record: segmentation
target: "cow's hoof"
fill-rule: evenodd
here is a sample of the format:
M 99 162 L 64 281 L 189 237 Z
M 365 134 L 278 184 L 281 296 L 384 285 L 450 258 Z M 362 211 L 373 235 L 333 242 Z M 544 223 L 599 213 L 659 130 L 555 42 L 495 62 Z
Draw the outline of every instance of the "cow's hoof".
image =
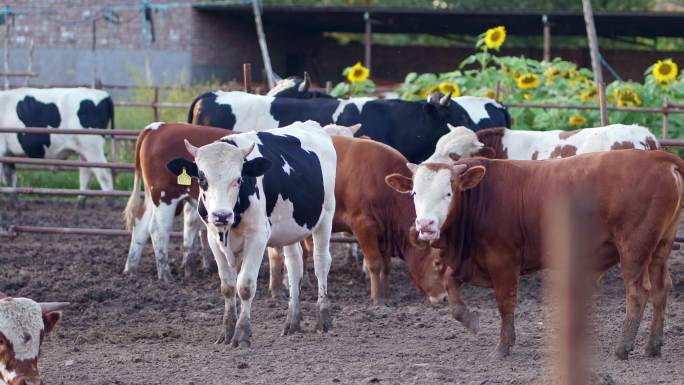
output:
M 282 335 L 284 336 L 293 334 L 297 332 L 301 332 L 300 322 L 302 318 L 300 310 L 291 311 L 289 308 L 285 324 Z
M 165 283 L 172 283 L 174 280 L 172 275 L 170 271 L 168 270 L 166 270 L 161 273 L 158 275 L 159 280 Z
M 77 204 L 76 205 L 78 209 L 84 209 L 86 205 L 86 198 L 82 196 L 79 196 L 77 200 Z
M 660 338 L 655 338 L 651 337 L 646 347 L 645 352 L 646 356 L 651 357 L 661 357 L 661 353 L 662 341 Z
M 620 360 L 627 360 L 631 349 L 627 349 L 624 345 L 621 345 L 616 349 L 615 353 L 616 357 Z
M 490 359 L 500 360 L 504 359 L 510 355 L 510 346 L 499 343 L 495 349 L 495 350 L 490 353 L 489 356 Z
M 190 278 L 197 274 L 197 259 L 198 255 L 195 253 L 185 253 L 181 267 L 183 269 L 185 278 Z
M 287 298 L 286 290 L 282 287 L 278 287 L 276 288 L 272 288 L 270 289 L 271 297 L 274 299 L 281 301 Z
M 236 328 L 235 333 L 232 339 L 231 343 L 233 347 L 247 348 L 251 346 L 251 326 L 247 323 L 242 323 Z
M 479 323 L 479 313 L 475 311 L 473 311 L 468 314 L 464 322 L 464 326 L 471 331 L 476 335 L 478 334 L 480 326 Z
M 319 310 L 319 318 L 317 326 L 317 330 L 321 332 L 327 332 L 331 330 L 332 326 L 332 319 L 330 313 L 330 307 L 324 307 Z

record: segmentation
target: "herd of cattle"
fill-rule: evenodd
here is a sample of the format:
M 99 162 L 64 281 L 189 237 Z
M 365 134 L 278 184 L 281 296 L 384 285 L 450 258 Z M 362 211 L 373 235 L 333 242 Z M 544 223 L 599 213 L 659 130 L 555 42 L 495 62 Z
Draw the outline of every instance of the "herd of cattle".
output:
M 389 297 L 390 258 L 402 258 L 414 286 L 434 303 L 447 301 L 454 318 L 475 333 L 479 328 L 478 314 L 468 309 L 459 291 L 464 284 L 493 288 L 501 319 L 501 336 L 494 353 L 503 358 L 515 342 L 514 314 L 519 276 L 545 267 L 554 251 L 545 244 L 555 230 L 547 225 L 560 196 L 570 200 L 589 197 L 594 203 L 589 213 L 595 222 L 591 267 L 597 276 L 619 262 L 626 290 L 626 312 L 622 336 L 615 352 L 619 359 L 628 358 L 649 296 L 654 314 L 646 354 L 660 356 L 666 302 L 671 283 L 668 260 L 684 198 L 684 164 L 679 157 L 658 149 L 658 142 L 646 127 L 619 124 L 573 131 L 536 132 L 513 130 L 506 107 L 488 98 L 432 95 L 425 101 L 362 98 L 338 99 L 310 90 L 308 79 L 285 79 L 265 96 L 219 91 L 199 95 L 190 106 L 187 123 L 151 123 L 141 133 L 136 141 L 134 186 L 124 212 L 126 226 L 133 231 L 124 273 L 135 274 L 145 245 L 151 238 L 159 280 L 172 281 L 168 244 L 174 218 L 183 212 L 183 270 L 187 276 L 196 272 L 200 254 L 205 270 L 213 264 L 199 248 L 212 251 L 225 301 L 223 324 L 217 342 L 249 347 L 251 336 L 251 308 L 263 255 L 268 255 L 271 273 L 270 290 L 274 296 L 284 291 L 283 273 L 286 269 L 289 302 L 284 334 L 300 331 L 301 311 L 299 297 L 306 259 L 311 255 L 318 284 L 318 329 L 328 331 L 333 324 L 326 280 L 331 266 L 330 241 L 333 232 L 350 232 L 358 240 L 370 278 L 372 303 L 384 303 Z M 113 119 L 113 103 L 104 91 L 81 89 L 19 89 L 0 93 L 0 101 L 6 107 L 0 127 L 105 128 Z M 36 361 L 41 340 L 60 320 L 63 303 L 41 305 L 27 299 L 2 296 L 0 300 L 0 382 L 12 385 L 40 383 Z M 105 161 L 102 136 L 1 134 L 0 155 L 60 157 L 74 153 L 89 161 Z M 103 190 L 112 190 L 112 175 L 105 170 L 81 168 L 80 183 L 83 190 L 94 173 Z M 13 165 L 3 165 L 3 181 L 15 185 Z

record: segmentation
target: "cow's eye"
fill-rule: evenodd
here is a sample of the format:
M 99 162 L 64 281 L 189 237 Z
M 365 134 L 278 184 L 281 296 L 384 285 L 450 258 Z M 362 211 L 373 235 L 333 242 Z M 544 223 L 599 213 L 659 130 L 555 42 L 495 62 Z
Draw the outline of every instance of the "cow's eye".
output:
M 241 185 L 242 181 L 243 183 L 243 178 L 241 177 L 240 176 L 237 180 L 237 184 L 240 185 Z
M 446 197 L 451 197 L 452 195 L 452 193 L 450 192 L 446 194 Z
M 207 190 L 208 186 L 208 184 L 205 176 L 203 172 L 199 171 L 198 174 L 198 181 L 199 187 L 203 190 Z

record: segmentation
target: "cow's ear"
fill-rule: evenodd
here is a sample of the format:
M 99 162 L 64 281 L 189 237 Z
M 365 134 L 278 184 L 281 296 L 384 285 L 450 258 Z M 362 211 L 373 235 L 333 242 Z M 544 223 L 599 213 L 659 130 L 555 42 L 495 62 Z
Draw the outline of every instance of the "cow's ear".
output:
M 494 149 L 492 147 L 486 146 L 488 147 L 484 147 L 478 151 L 475 155 L 478 156 L 493 159 L 496 157 L 496 153 Z
M 263 157 L 258 157 L 245 162 L 243 163 L 242 175 L 246 176 L 257 177 L 263 175 L 272 165 L 271 161 Z
M 177 176 L 181 174 L 184 168 L 188 176 L 194 177 L 198 177 L 198 171 L 197 166 L 195 163 L 184 158 L 177 158 L 170 161 L 166 164 L 167 169 L 172 173 Z
M 396 174 L 386 175 L 385 180 L 386 184 L 395 190 L 400 193 L 410 193 L 413 187 L 413 183 L 412 179 L 407 177 L 400 174 Z
M 485 175 L 486 169 L 484 166 L 475 166 L 467 169 L 460 174 L 458 181 L 458 186 L 462 191 L 470 189 L 476 187 L 480 182 Z
M 59 322 L 62 318 L 63 313 L 60 311 L 51 311 L 53 312 L 43 313 L 43 319 L 45 334 L 48 334 L 53 331 Z

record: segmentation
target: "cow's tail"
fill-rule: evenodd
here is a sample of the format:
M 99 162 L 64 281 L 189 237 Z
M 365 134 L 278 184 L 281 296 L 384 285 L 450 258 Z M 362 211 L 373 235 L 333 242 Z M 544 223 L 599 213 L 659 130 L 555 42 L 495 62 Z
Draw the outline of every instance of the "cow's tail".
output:
M 505 126 L 506 128 L 510 128 L 512 127 L 512 123 L 510 114 L 508 108 L 509 107 L 504 106 L 504 114 Z
M 135 152 L 133 185 L 132 190 L 123 213 L 126 230 L 130 230 L 134 227 L 135 220 L 141 216 L 143 207 L 140 191 L 142 175 L 140 155 L 142 144 L 150 130 L 144 130 L 137 138 Z
M 107 106 L 108 114 L 108 118 L 110 125 L 110 129 L 115 129 L 114 112 L 114 105 L 113 101 L 111 97 L 106 98 L 108 101 Z
M 205 97 L 205 95 L 209 94 L 210 93 L 205 93 L 196 97 L 191 104 L 188 113 L 187 123 L 193 124 L 196 117 L 195 114 L 195 110 L 198 102 Z

